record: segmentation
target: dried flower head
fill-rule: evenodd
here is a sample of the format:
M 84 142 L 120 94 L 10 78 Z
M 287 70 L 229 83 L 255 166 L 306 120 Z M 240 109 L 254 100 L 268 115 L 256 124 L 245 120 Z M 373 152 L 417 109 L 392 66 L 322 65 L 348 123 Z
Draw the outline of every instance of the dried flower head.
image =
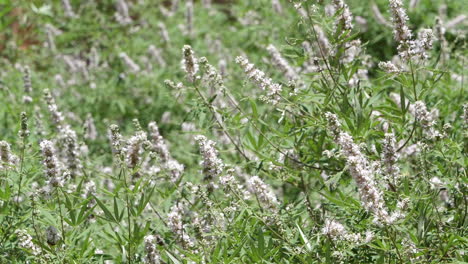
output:
M 49 226 L 46 230 L 46 240 L 49 245 L 54 246 L 59 242 L 61 238 L 58 229 L 53 226 Z

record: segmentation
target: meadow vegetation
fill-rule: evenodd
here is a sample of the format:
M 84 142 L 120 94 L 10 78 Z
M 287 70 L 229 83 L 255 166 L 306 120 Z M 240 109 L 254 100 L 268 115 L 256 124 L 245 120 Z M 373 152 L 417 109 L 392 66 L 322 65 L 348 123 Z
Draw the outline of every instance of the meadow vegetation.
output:
M 467 263 L 468 99 L 465 86 L 468 23 L 466 2 L 445 0 L 234 0 L 230 1 L 210 0 L 1 0 L 0 8 L 0 263 L 416 263 Z

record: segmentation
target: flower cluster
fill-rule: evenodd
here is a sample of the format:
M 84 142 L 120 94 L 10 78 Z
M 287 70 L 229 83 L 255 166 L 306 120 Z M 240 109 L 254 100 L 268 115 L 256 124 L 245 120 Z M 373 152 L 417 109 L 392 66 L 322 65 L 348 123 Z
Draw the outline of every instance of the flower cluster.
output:
M 17 235 L 19 241 L 19 245 L 20 247 L 25 249 L 30 250 L 33 255 L 38 256 L 42 252 L 41 248 L 33 243 L 32 238 L 27 232 L 26 230 L 16 230 L 15 234 Z
M 129 71 L 129 72 L 134 73 L 138 73 L 140 70 L 140 66 L 131 59 L 125 52 L 121 52 L 119 55 L 119 56 L 122 60 L 126 66 Z
M 240 56 L 236 58 L 236 62 L 243 68 L 246 75 L 250 79 L 255 83 L 263 90 L 267 91 L 266 101 L 276 105 L 279 101 L 279 95 L 282 91 L 282 87 L 279 83 L 274 83 L 271 78 L 266 77 L 266 74 L 262 71 L 256 68 L 254 64 L 249 63 L 248 59 Z
M 61 144 L 63 148 L 65 164 L 71 175 L 73 177 L 79 174 L 82 167 L 81 163 L 79 147 L 78 145 L 76 132 L 69 127 L 70 126 L 65 126 L 61 131 L 60 137 L 59 139 Z
M 401 68 L 400 70 L 396 65 L 389 61 L 387 62 L 379 62 L 378 67 L 379 65 L 379 68 L 388 73 L 397 74 L 401 72 Z
M 335 8 L 340 14 L 338 18 L 337 24 L 334 26 L 339 27 L 337 26 L 341 27 L 341 29 L 345 31 L 349 31 L 353 29 L 353 25 L 352 23 L 353 19 L 352 14 L 347 4 L 342 0 L 333 0 L 333 3 Z
M 23 97 L 23 102 L 26 103 L 30 103 L 32 102 L 32 98 L 31 96 L 32 92 L 32 88 L 31 77 L 30 69 L 28 66 L 24 66 L 23 69 L 23 79 L 24 91 L 25 95 Z
M 255 195 L 260 202 L 269 209 L 274 211 L 278 210 L 278 208 L 280 204 L 276 196 L 269 186 L 265 183 L 263 181 L 260 177 L 256 176 L 254 176 L 249 179 L 248 178 L 247 184 L 248 190 L 254 195 Z
M 50 186 L 55 187 L 62 186 L 63 184 L 61 176 L 61 172 L 62 170 L 56 155 L 56 153 L 52 142 L 48 140 L 43 140 L 40 144 L 41 149 L 43 158 L 44 172 L 48 180 Z
M 389 0 L 390 10 L 392 14 L 392 19 L 394 30 L 394 37 L 397 42 L 402 43 L 410 40 L 412 36 L 412 33 L 407 24 L 407 22 L 409 19 L 403 6 L 402 0 Z
M 152 264 L 159 264 L 161 260 L 159 253 L 156 247 L 157 238 L 153 235 L 148 235 L 144 237 L 145 248 L 146 254 L 146 259 L 145 263 Z
M 272 61 L 275 66 L 281 71 L 285 74 L 286 78 L 290 80 L 297 80 L 299 77 L 296 72 L 282 56 L 280 52 L 278 51 L 274 45 L 270 44 L 269 46 L 268 44 L 267 50 L 272 58 Z
M 44 90 L 44 98 L 46 102 L 53 121 L 56 126 L 57 130 L 60 130 L 64 120 L 63 114 L 59 111 L 54 99 L 52 95 L 48 89 Z
M 203 163 L 202 161 L 204 176 L 205 174 L 204 180 L 209 184 L 208 188 L 213 189 L 217 188 L 215 181 L 221 174 L 224 168 L 224 164 L 222 160 L 218 156 L 218 152 L 215 148 L 215 142 L 207 139 L 204 135 L 199 135 L 194 138 L 198 141 L 200 152 L 203 157 Z
M 136 170 L 141 163 L 143 150 L 143 145 L 147 140 L 147 136 L 145 132 L 141 131 L 137 131 L 136 134 L 128 139 L 124 148 L 122 149 L 125 154 L 125 158 L 127 166 L 133 172 L 132 179 L 140 178 L 141 172 Z
M 355 144 L 352 137 L 347 133 L 342 131 L 336 115 L 329 113 L 326 113 L 326 117 L 329 123 L 329 129 L 334 134 L 335 142 L 341 146 L 341 153 L 346 158 L 349 171 L 351 175 L 357 184 L 363 205 L 367 210 L 373 212 L 378 222 L 389 223 L 389 215 L 384 203 L 382 192 L 378 188 L 374 178 L 375 171 L 367 159 L 361 151 L 359 146 Z
M 179 202 L 177 204 L 172 206 L 170 211 L 167 216 L 168 220 L 168 225 L 171 229 L 184 244 L 185 247 L 189 247 L 190 248 L 194 246 L 194 242 L 187 233 L 186 228 L 186 227 L 183 223 L 184 207 L 183 203 Z
M 162 162 L 163 167 L 171 172 L 171 182 L 177 182 L 182 174 L 184 170 L 184 166 L 172 157 L 170 153 L 167 145 L 164 139 L 161 135 L 157 126 L 156 122 L 150 122 L 148 125 L 149 135 L 152 145 L 152 150 L 158 154 Z
M 62 0 L 62 3 L 65 13 L 66 16 L 72 18 L 76 17 L 76 15 L 73 11 L 72 7 L 69 0 Z
M 109 126 L 109 138 L 111 143 L 112 151 L 115 154 L 113 155 L 119 156 L 122 154 L 122 150 L 124 142 L 122 136 L 119 131 L 119 127 L 117 125 L 113 124 Z
M 4 141 L 0 141 L 0 170 L 11 167 L 12 166 L 17 163 L 18 159 L 15 155 L 12 154 L 10 145 L 8 142 Z
M 186 73 L 188 82 L 194 82 L 195 80 L 195 76 L 198 71 L 199 66 L 196 57 L 194 56 L 194 52 L 191 47 L 192 46 L 186 45 L 185 44 L 182 50 L 183 54 L 182 66 L 183 64 L 183 69 Z
M 116 6 L 117 12 L 115 13 L 115 17 L 118 22 L 122 25 L 126 25 L 132 23 L 132 20 L 129 14 L 129 9 L 127 4 L 125 0 L 117 0 L 116 2 Z
M 374 237 L 373 233 L 369 231 L 366 232 L 365 237 L 358 233 L 357 234 L 348 232 L 344 226 L 340 223 L 338 221 L 326 219 L 324 227 L 322 229 L 322 234 L 326 235 L 334 241 L 346 241 L 354 243 L 367 243 L 371 242 Z
M 384 166 L 384 177 L 391 182 L 395 183 L 399 176 L 399 172 L 400 170 L 397 164 L 396 164 L 398 160 L 399 156 L 396 149 L 396 140 L 394 134 L 390 133 L 386 133 L 383 144 L 382 155 L 381 159 Z

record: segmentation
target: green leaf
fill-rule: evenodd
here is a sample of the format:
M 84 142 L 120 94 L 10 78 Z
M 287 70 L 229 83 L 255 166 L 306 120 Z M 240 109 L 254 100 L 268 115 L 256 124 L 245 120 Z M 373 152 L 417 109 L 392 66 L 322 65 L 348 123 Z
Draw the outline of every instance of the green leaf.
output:
M 170 259 L 171 259 L 172 263 L 177 264 L 181 264 L 181 262 L 179 261 L 171 254 L 166 250 L 166 253 Z
M 297 227 L 302 240 L 306 248 L 309 252 L 312 252 L 312 247 L 308 239 L 305 235 L 300 227 L 296 221 L 296 227 Z
M 95 199 L 100 208 L 103 210 L 107 219 L 113 222 L 117 222 L 117 221 L 114 217 L 113 215 L 107 207 L 95 196 L 94 197 Z

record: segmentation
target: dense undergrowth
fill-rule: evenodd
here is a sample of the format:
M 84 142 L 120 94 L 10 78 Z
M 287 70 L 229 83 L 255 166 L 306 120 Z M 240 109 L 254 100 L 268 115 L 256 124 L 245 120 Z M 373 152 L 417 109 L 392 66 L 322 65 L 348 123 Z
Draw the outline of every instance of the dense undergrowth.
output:
M 466 263 L 467 191 L 468 108 L 465 81 L 467 10 L 463 1 L 422 0 L 330 1 L 176 1 L 129 0 L 75 1 L 5 1 L 0 1 L 0 110 L 0 263 L 452 263 Z

